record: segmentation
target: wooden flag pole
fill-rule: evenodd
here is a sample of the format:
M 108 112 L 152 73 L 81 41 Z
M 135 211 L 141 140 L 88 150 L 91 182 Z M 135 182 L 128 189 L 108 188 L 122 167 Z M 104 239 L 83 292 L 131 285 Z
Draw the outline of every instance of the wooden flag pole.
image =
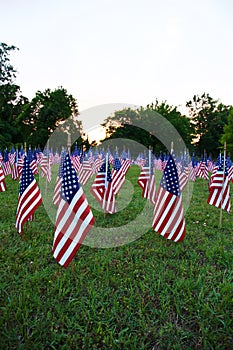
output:
M 225 169 L 226 163 L 225 165 L 226 161 L 226 141 L 224 144 L 224 151 L 223 168 L 223 178 L 222 182 L 221 197 L 221 201 L 220 212 L 219 225 L 221 229 L 222 227 L 222 213 L 223 197 L 223 193 L 225 178 Z

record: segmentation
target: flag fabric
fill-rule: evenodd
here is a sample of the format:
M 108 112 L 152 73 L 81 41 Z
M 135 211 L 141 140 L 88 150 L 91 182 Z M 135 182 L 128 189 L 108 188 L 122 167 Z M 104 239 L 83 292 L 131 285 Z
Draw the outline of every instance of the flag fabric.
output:
M 188 156 L 185 152 L 182 160 L 181 161 L 180 173 L 178 169 L 179 182 L 180 190 L 182 192 L 188 183 L 189 177 L 189 171 Z
M 91 187 L 91 192 L 99 203 L 103 210 L 107 213 L 112 214 L 116 212 L 116 207 L 114 190 L 112 184 L 112 178 L 111 174 L 110 165 L 108 161 L 106 160 L 101 166 Z
M 19 178 L 18 163 L 18 150 L 16 150 L 16 153 L 13 165 L 12 166 L 12 178 L 13 180 L 17 180 Z
M 10 165 L 13 165 L 15 160 L 16 153 L 14 147 L 12 147 L 11 151 L 8 155 L 10 163 Z
M 16 228 L 20 234 L 23 230 L 23 225 L 28 221 L 32 221 L 34 214 L 35 210 L 42 204 L 42 199 L 40 191 L 29 164 L 27 157 L 25 157 L 24 162 L 21 179 L 20 180 L 20 189 L 19 193 L 17 210 L 16 215 Z
M 233 184 L 233 165 L 232 165 L 229 170 L 228 172 L 229 178 L 229 180 L 231 180 Z
M 229 156 L 228 156 L 226 160 L 226 162 L 228 169 L 228 173 L 229 181 L 232 181 L 233 184 L 233 164 Z
M 41 175 L 41 177 L 45 177 L 46 176 L 47 181 L 50 182 L 51 182 L 51 170 L 52 158 L 52 154 L 46 151 L 45 152 L 42 157 L 40 161 Z
M 76 172 L 78 172 L 80 168 L 81 165 L 80 160 L 80 156 L 77 154 L 78 155 L 74 154 L 72 156 L 71 154 L 71 158 L 70 156 L 72 164 Z
M 155 231 L 166 238 L 178 242 L 182 241 L 184 239 L 186 231 L 185 221 L 183 212 L 182 201 L 182 196 L 179 185 L 179 179 L 177 170 L 175 162 L 172 155 L 169 155 L 167 162 L 160 185 L 158 192 L 154 209 L 154 214 L 152 226 Z
M 58 173 L 55 185 L 53 199 L 53 203 L 58 206 L 60 202 L 61 198 L 61 188 L 62 184 L 63 170 L 63 166 L 65 157 L 67 153 L 66 151 L 62 150 L 61 154 L 59 167 L 58 169 Z
M 97 174 L 100 168 L 100 167 L 104 161 L 104 157 L 103 159 L 102 154 L 96 154 L 94 158 L 94 163 L 93 161 L 92 168 L 93 174 Z
M 119 192 L 121 188 L 125 181 L 125 176 L 121 169 L 122 169 L 121 161 L 120 160 L 118 156 L 116 155 L 113 162 L 112 180 L 112 184 L 114 192 L 114 193 L 116 196 Z
M 57 212 L 55 226 L 55 232 L 52 251 L 54 257 L 58 263 L 64 267 L 67 267 L 73 259 L 84 239 L 94 223 L 94 217 L 85 196 L 82 188 L 79 183 L 77 175 L 72 165 L 69 155 L 67 154 L 64 161 L 63 168 L 62 188 L 61 195 L 61 200 L 60 200 Z
M 196 182 L 196 162 L 194 158 L 194 157 L 193 155 L 192 160 L 190 164 L 190 169 L 189 169 L 190 171 L 189 176 L 190 180 L 193 180 L 191 181 Z
M 29 148 L 27 154 L 27 158 L 29 162 L 30 166 L 30 167 L 32 170 L 33 175 L 38 174 L 38 171 L 37 160 L 36 160 L 34 155 L 30 147 Z
M 156 189 L 154 173 L 154 165 L 153 167 L 154 162 L 151 161 L 151 155 L 149 155 L 149 159 L 147 159 L 147 163 L 141 168 L 141 171 L 139 175 L 138 181 L 137 181 L 139 185 L 142 189 L 142 196 L 147 199 L 151 201 L 152 204 L 154 205 L 156 201 Z M 148 151 L 151 153 L 151 150 Z
M 125 177 L 127 172 L 130 167 L 131 163 L 130 159 L 124 159 L 120 160 L 118 156 L 118 154 L 116 154 L 115 159 L 114 157 L 112 176 L 112 184 L 114 192 L 114 193 L 116 196 L 119 192 L 125 181 Z
M 2 164 L 4 175 L 6 176 L 10 174 L 11 174 L 11 165 L 10 163 L 7 148 L 4 152 L 4 156 Z
M 5 178 L 4 174 L 1 164 L 0 167 L 0 192 L 2 192 L 6 191 L 7 187 L 6 189 Z
M 208 171 L 208 169 L 206 161 L 203 160 L 199 163 L 196 174 L 197 177 L 202 178 L 206 180 L 210 179 L 209 178 Z
M 210 192 L 207 201 L 207 203 L 218 208 L 222 208 L 222 209 L 227 211 L 230 215 L 230 180 L 228 174 L 228 168 L 226 164 L 225 165 L 225 173 L 224 170 L 224 161 L 225 160 L 221 159 L 217 170 L 213 176 L 212 175 L 212 180 L 210 185 L 209 186 L 209 190 Z
M 93 170 L 88 158 L 85 157 L 82 162 L 81 166 L 80 166 L 78 174 L 79 182 L 83 185 L 85 185 L 91 177 L 93 174 Z
M 24 159 L 25 155 L 21 156 L 18 158 L 17 168 L 19 176 L 20 178 L 21 176 L 24 163 Z

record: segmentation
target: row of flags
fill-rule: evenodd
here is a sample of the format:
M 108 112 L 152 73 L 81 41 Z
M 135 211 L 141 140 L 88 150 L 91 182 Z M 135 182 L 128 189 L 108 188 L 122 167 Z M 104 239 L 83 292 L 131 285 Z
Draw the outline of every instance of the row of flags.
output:
M 230 213 L 230 181 L 233 181 L 233 166 L 231 160 L 220 155 L 216 163 L 211 165 L 206 162 L 195 163 L 185 156 L 177 161 L 173 152 L 165 159 L 155 158 L 150 149 L 147 158 L 140 154 L 134 161 L 130 157 L 129 152 L 119 156 L 118 151 L 113 155 L 109 152 L 102 152 L 85 154 L 77 151 L 70 155 L 64 150 L 59 154 L 54 155 L 50 152 L 38 152 L 32 157 L 30 148 L 27 153 L 22 155 L 18 159 L 22 160 L 21 169 L 18 176 L 20 180 L 20 186 L 16 216 L 16 227 L 19 233 L 22 233 L 24 223 L 33 220 L 35 211 L 42 203 L 41 193 L 34 176 L 38 172 L 39 166 L 41 175 L 46 176 L 47 181 L 51 181 L 51 165 L 59 164 L 58 173 L 54 191 L 53 202 L 57 207 L 53 247 L 53 255 L 57 262 L 66 268 L 74 257 L 77 251 L 94 223 L 94 217 L 83 190 L 83 186 L 95 173 L 95 178 L 91 186 L 91 192 L 105 213 L 112 214 L 116 213 L 116 196 L 124 183 L 126 174 L 132 164 L 140 165 L 140 172 L 138 183 L 142 190 L 142 196 L 150 201 L 154 207 L 152 226 L 155 231 L 166 238 L 178 242 L 184 239 L 186 231 L 184 214 L 182 204 L 182 192 L 190 179 L 194 181 L 199 177 L 208 180 L 209 192 L 207 203 L 223 209 Z M 14 162 L 9 164 L 9 170 L 5 163 L 9 161 L 4 158 L 0 160 L 0 192 L 6 190 L 4 177 L 12 174 Z M 157 192 L 154 172 L 158 167 L 162 172 L 162 178 Z M 209 172 L 210 168 L 212 172 L 209 178 Z

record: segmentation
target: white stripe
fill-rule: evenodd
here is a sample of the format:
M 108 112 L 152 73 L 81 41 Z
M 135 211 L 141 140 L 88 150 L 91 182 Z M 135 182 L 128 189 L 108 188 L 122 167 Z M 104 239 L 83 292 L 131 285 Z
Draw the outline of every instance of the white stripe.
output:
M 171 239 L 175 233 L 177 229 L 178 225 L 179 226 L 183 219 L 183 210 L 180 206 L 183 204 L 179 204 L 179 207 L 177 204 L 177 209 L 181 209 L 180 212 L 179 217 L 178 217 L 176 222 L 170 233 L 170 236 L 169 234 L 168 239 Z M 180 236 L 180 233 L 179 234 Z
M 60 202 L 57 214 L 56 221 L 57 221 L 58 216 L 63 208 L 65 204 L 67 206 L 67 210 L 66 210 L 65 214 L 59 222 L 59 224 L 56 231 L 60 232 L 61 230 L 61 233 L 64 226 L 69 219 L 71 213 L 73 213 L 73 209 L 83 192 L 82 188 L 80 186 L 80 188 L 76 194 L 69 205 L 63 198 L 61 202 Z
M 163 222 L 167 215 L 171 207 L 176 199 L 176 196 L 173 195 L 169 203 L 163 213 L 163 214 L 160 219 L 156 226 L 155 230 L 157 231 L 163 223 Z M 160 233 L 163 235 L 166 233 L 164 232 L 165 233 Z
M 183 223 L 179 233 L 175 239 L 174 242 L 177 242 L 180 238 L 184 231 L 185 227 L 185 220 L 183 220 Z
M 59 262 L 62 265 L 64 265 L 75 248 L 80 240 L 84 231 L 88 225 L 91 220 L 93 216 L 91 212 L 89 214 L 83 222 L 80 228 L 80 230 L 76 236 L 75 239 L 73 239 L 71 243 L 64 253 Z M 62 250 L 62 247 L 61 248 Z
M 37 198 L 36 196 L 36 201 L 33 202 L 33 205 L 30 206 L 22 216 L 18 217 L 17 216 L 16 227 L 19 225 L 20 229 L 22 226 L 22 224 L 21 224 L 26 216 L 28 215 L 41 199 L 41 195 L 39 194 Z M 20 226 L 19 224 L 20 221 Z
M 41 198 L 41 194 L 37 186 L 31 194 L 31 195 L 27 197 L 27 193 L 29 190 L 36 182 L 34 179 L 33 181 L 24 192 L 20 198 L 19 200 L 18 207 L 19 208 L 20 206 L 20 210 L 19 213 L 17 208 L 17 219 L 16 223 L 17 223 L 19 218 L 20 218 L 22 222 L 22 219 L 28 214 L 26 213 L 30 212 L 35 203 L 37 204 L 38 202 Z M 38 196 L 36 201 L 37 202 L 33 202 L 33 206 L 30 206 L 27 210 L 21 218 L 21 216 L 22 212 L 32 198 L 38 191 Z M 23 200 L 23 205 L 21 205 L 22 203 Z
M 217 189 L 213 189 L 215 190 L 213 191 L 209 201 L 210 206 L 211 204 L 212 206 L 214 202 L 217 194 L 218 194 L 218 190 Z
M 180 208 L 179 206 L 180 204 L 180 198 L 177 204 L 168 221 L 166 225 L 163 230 L 164 234 L 167 232 L 168 227 L 172 224 L 177 213 Z M 175 229 L 173 229 L 168 237 L 168 239 L 171 239 L 172 235 L 173 237 L 174 230 Z M 177 221 L 175 226 L 177 227 L 179 223 L 178 221 Z

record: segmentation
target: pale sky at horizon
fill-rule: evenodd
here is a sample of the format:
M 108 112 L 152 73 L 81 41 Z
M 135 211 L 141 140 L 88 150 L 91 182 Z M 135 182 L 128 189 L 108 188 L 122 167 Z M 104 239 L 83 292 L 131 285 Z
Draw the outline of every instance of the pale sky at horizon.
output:
M 225 104 L 232 104 L 233 60 L 233 0 L 204 0 L 200 1 L 170 0 L 159 1 L 155 0 L 134 1 L 130 0 L 123 1 L 91 0 L 84 1 L 66 0 L 42 0 L 38 1 L 22 0 L 1 1 L 0 41 L 20 48 L 10 55 L 11 61 L 18 72 L 16 82 L 21 88 L 23 94 L 31 100 L 38 90 L 43 91 L 48 88 L 53 89 L 62 86 L 77 99 L 79 111 L 98 105 L 109 103 L 122 103 L 146 106 L 157 98 L 160 102 L 165 99 L 170 105 L 182 106 L 196 94 L 209 93 L 212 98 L 219 99 Z

